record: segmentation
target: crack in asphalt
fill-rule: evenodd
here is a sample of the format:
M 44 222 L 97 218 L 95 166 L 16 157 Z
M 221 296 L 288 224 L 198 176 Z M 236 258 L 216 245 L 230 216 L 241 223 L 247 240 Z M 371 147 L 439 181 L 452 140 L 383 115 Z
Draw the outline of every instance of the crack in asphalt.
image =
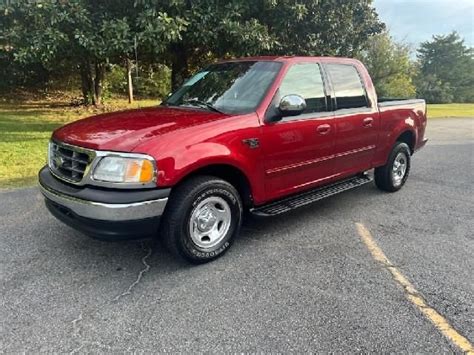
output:
M 129 285 L 129 287 L 123 292 L 111 300 L 103 303 L 99 306 L 97 306 L 87 312 L 90 316 L 101 306 L 107 304 L 114 304 L 122 298 L 126 296 L 131 294 L 134 288 L 142 281 L 144 274 L 150 270 L 151 266 L 147 263 L 147 259 L 152 255 L 154 248 L 154 242 L 147 247 L 145 247 L 145 243 L 142 242 L 141 245 L 142 249 L 147 252 L 141 259 L 141 263 L 143 264 L 144 268 L 140 270 L 135 281 Z M 81 311 L 78 317 L 71 321 L 73 328 L 73 336 L 80 345 L 72 350 L 69 354 L 74 354 L 78 352 L 86 345 L 94 345 L 104 347 L 108 350 L 113 350 L 113 348 L 107 345 L 103 344 L 99 342 L 92 342 L 88 340 L 81 339 L 81 327 L 77 324 L 83 321 L 85 311 Z
M 139 273 L 136 280 L 130 285 L 126 291 L 116 296 L 112 301 L 116 302 L 121 298 L 131 294 L 133 289 L 139 284 L 142 279 L 144 274 L 148 272 L 150 270 L 150 266 L 147 262 L 146 260 L 150 257 L 153 251 L 153 247 L 152 245 L 148 247 L 148 250 L 146 254 L 141 260 L 141 261 L 144 266 L 144 267 Z M 142 243 L 142 249 L 146 250 L 145 249 L 144 243 Z
M 79 333 L 79 330 L 77 326 L 77 322 L 81 321 L 83 316 L 83 312 L 81 311 L 80 315 L 75 319 L 72 321 L 73 327 L 73 334 L 76 335 Z
M 78 347 L 74 349 L 70 352 L 70 354 L 74 354 L 78 352 L 86 345 L 85 342 L 81 342 L 83 343 Z

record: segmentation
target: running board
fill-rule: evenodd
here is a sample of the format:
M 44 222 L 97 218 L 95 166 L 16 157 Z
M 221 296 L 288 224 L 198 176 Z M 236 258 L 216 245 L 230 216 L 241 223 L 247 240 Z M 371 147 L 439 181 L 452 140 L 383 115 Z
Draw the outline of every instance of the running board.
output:
M 251 210 L 251 213 L 255 215 L 265 217 L 278 215 L 289 211 L 312 203 L 348 190 L 370 183 L 373 179 L 367 175 L 363 174 L 322 187 L 287 198 L 258 207 Z

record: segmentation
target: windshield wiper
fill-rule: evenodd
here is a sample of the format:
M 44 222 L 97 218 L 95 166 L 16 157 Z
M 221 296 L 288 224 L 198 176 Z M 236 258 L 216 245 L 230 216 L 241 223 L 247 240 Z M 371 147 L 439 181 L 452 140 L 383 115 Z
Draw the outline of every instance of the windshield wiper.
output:
M 211 104 L 207 102 L 196 99 L 190 99 L 188 100 L 184 100 L 183 99 L 182 104 L 188 105 L 201 107 L 206 108 L 212 111 L 220 113 L 224 113 Z

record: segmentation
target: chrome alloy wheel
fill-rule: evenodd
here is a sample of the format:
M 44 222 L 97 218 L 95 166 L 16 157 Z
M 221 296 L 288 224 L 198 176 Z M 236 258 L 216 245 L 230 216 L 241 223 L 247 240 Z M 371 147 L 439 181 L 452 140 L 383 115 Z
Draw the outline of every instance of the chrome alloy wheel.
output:
M 210 196 L 199 203 L 192 213 L 189 225 L 189 229 L 191 237 L 196 246 L 203 249 L 209 249 L 219 244 L 228 232 L 231 225 L 232 216 L 230 206 L 223 198 L 216 196 Z
M 406 154 L 403 152 L 399 152 L 396 157 L 393 164 L 392 169 L 392 177 L 393 183 L 395 186 L 399 186 L 402 182 L 406 174 L 408 161 Z

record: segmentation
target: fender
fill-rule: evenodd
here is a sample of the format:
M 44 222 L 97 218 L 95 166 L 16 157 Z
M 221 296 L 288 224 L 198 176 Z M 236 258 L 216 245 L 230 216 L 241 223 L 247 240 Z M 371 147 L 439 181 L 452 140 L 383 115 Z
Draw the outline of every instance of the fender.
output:
M 256 184 L 260 179 L 261 170 L 258 166 L 258 159 L 256 159 L 249 154 L 245 154 L 241 151 L 232 150 L 225 145 L 214 142 L 203 142 L 184 149 L 180 152 L 176 151 L 174 157 L 160 159 L 157 163 L 159 168 L 158 181 L 158 186 L 175 186 L 188 176 L 201 169 L 212 166 L 218 165 L 228 166 L 239 170 L 249 183 L 252 196 L 256 202 L 263 200 L 264 196 L 264 189 L 262 184 Z
M 160 135 L 136 148 L 134 152 L 145 152 L 155 158 L 158 170 L 157 187 L 174 187 L 187 176 L 200 169 L 213 165 L 228 165 L 240 171 L 247 178 L 255 202 L 264 200 L 264 184 L 260 183 L 263 178 L 262 152 L 259 146 L 253 147 L 243 142 L 249 139 L 255 139 L 258 143 L 261 133 L 261 129 L 258 119 L 255 114 L 236 116 Z
M 382 166 L 386 164 L 387 160 L 392 149 L 398 138 L 404 133 L 409 132 L 413 135 L 413 148 L 418 139 L 418 135 L 416 127 L 416 121 L 411 117 L 407 117 L 406 119 L 398 120 L 394 122 L 382 124 L 381 131 L 379 137 L 379 141 L 380 143 L 377 149 L 374 161 L 374 167 Z M 383 123 L 383 116 L 382 121 Z

